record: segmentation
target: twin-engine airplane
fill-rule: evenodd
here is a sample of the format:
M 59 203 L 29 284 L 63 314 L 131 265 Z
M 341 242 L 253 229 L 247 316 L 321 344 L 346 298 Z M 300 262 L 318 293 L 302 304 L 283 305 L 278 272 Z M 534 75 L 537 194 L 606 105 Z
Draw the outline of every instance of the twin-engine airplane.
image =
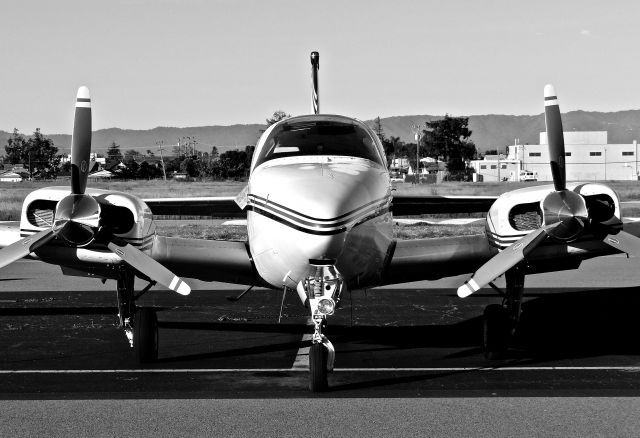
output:
M 286 119 L 267 128 L 256 145 L 248 184 L 237 200 L 247 217 L 248 242 L 171 238 L 157 235 L 151 212 L 189 207 L 193 200 L 145 201 L 125 193 L 86 188 L 91 142 L 91 115 L 89 91 L 83 86 L 78 91 L 72 144 L 71 187 L 42 188 L 29 194 L 24 201 L 19 229 L 5 224 L 0 230 L 0 267 L 27 256 L 60 266 L 64 274 L 116 280 L 119 322 L 140 362 L 154 361 L 158 354 L 157 317 L 153 308 L 137 308 L 136 300 L 157 283 L 186 296 L 191 289 L 181 277 L 294 290 L 308 309 L 314 327 L 309 359 L 311 391 L 327 389 L 327 373 L 333 369 L 335 350 L 323 332 L 343 293 L 348 290 L 458 275 L 478 271 L 458 292 L 463 297 L 505 273 L 507 278 L 506 305 L 487 307 L 485 346 L 489 356 L 504 349 L 508 332 L 519 316 L 524 274 L 548 270 L 550 260 L 554 270 L 576 268 L 584 259 L 617 251 L 638 253 L 638 238 L 621 230 L 619 200 L 613 191 L 599 184 L 565 185 L 562 134 L 559 111 L 547 116 L 555 186 L 520 190 L 501 196 L 489 210 L 486 236 L 460 237 L 398 241 L 392 236 L 392 212 L 416 214 L 449 211 L 486 211 L 494 198 L 393 197 L 386 160 L 380 140 L 366 124 L 348 117 L 320 114 L 317 89 L 318 53 L 311 55 L 315 114 Z M 135 276 L 150 282 L 138 294 L 134 291 Z M 216 207 L 216 199 L 195 201 Z

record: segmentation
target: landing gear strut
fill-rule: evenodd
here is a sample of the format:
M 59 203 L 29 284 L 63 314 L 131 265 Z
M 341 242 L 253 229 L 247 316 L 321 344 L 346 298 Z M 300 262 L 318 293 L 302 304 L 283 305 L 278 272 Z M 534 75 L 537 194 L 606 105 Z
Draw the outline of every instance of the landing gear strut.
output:
M 120 328 L 124 329 L 125 334 L 130 344 L 134 351 L 136 357 L 140 363 L 147 363 L 157 360 L 158 354 L 158 332 L 157 315 L 155 310 L 151 308 L 138 308 L 134 302 L 150 289 L 156 283 L 152 282 L 136 296 L 134 289 L 135 275 L 131 270 L 124 268 L 120 270 L 117 283 L 118 319 Z
M 497 290 L 503 295 L 503 300 L 502 304 L 494 304 L 488 305 L 485 309 L 483 317 L 483 347 L 485 358 L 492 360 L 501 358 L 504 354 L 514 334 L 520 320 L 521 312 L 522 299 L 524 287 L 524 273 L 521 267 L 517 266 L 505 272 L 506 288 L 506 293 L 494 287 Z
M 333 314 L 336 306 L 339 302 L 343 286 L 343 279 L 333 265 L 314 265 L 316 271 L 314 276 L 310 277 L 299 284 L 297 290 L 302 300 L 309 305 L 311 312 L 311 318 L 314 325 L 314 332 L 312 336 L 312 344 L 309 350 L 309 389 L 313 392 L 320 392 L 328 389 L 328 372 L 333 371 L 335 356 L 335 349 L 327 337 L 322 333 L 327 325 L 327 317 Z

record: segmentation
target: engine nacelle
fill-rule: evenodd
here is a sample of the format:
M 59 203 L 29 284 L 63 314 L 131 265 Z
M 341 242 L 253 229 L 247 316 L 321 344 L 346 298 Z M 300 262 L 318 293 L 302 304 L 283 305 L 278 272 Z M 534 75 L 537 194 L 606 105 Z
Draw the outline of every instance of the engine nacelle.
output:
M 532 231 L 540 227 L 550 220 L 545 218 L 542 203 L 555 189 L 553 185 L 544 185 L 524 188 L 507 192 L 500 196 L 494 203 L 487 214 L 486 229 L 487 238 L 492 246 L 502 249 L 510 245 Z M 567 185 L 567 189 L 584 197 L 590 224 L 602 223 L 614 217 L 621 217 L 620 203 L 617 194 L 606 185 L 593 183 L 572 183 Z
M 94 221 L 93 217 L 85 224 L 73 224 L 68 233 L 63 232 L 59 235 L 64 239 L 64 245 L 77 251 L 60 251 L 61 254 L 77 254 L 78 248 L 84 246 L 82 253 L 84 262 L 92 259 L 91 253 L 95 251 L 95 262 L 100 264 L 116 262 L 120 263 L 118 256 L 105 258 L 104 245 L 93 241 L 93 233 L 99 228 L 105 228 L 112 234 L 123 239 L 141 250 L 149 249 L 156 230 L 156 226 L 152 219 L 152 213 L 148 206 L 140 199 L 133 195 L 124 193 L 97 189 L 87 189 L 85 195 L 75 195 L 81 197 L 88 207 L 88 212 L 93 211 L 98 215 L 99 221 Z M 71 203 L 75 196 L 70 196 L 70 191 L 68 187 L 48 187 L 31 192 L 25 199 L 22 209 L 20 225 L 20 233 L 22 237 L 52 227 L 54 220 L 62 218 L 56 218 L 56 208 L 60 207 L 59 216 L 61 211 L 69 210 L 69 206 L 61 205 L 65 203 Z

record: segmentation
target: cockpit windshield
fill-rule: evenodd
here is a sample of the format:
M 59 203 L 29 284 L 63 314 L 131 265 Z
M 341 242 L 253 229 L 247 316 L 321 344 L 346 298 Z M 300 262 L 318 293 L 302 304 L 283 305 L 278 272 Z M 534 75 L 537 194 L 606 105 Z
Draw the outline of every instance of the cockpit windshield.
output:
M 339 121 L 328 121 L 298 121 L 286 122 L 275 128 L 266 140 L 256 161 L 256 166 L 273 159 L 286 157 L 324 155 L 356 157 L 370 160 L 382 165 L 382 159 L 370 134 L 362 127 L 354 123 Z

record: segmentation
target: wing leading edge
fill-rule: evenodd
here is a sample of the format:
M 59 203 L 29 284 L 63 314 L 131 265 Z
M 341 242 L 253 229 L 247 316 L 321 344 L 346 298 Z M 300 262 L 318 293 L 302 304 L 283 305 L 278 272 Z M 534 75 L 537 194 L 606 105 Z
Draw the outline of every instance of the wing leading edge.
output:
M 397 241 L 395 248 L 383 276 L 383 285 L 425 280 L 433 280 L 472 272 L 497 253 L 496 249 L 490 246 L 484 234 L 475 236 L 469 236 L 442 238 L 435 238 Z
M 492 204 L 498 198 L 495 196 L 419 196 L 393 195 L 391 210 L 395 216 L 417 215 L 424 214 L 468 213 L 488 212 Z
M 151 257 L 165 266 L 182 276 L 190 278 L 194 278 L 204 281 L 214 281 L 248 285 L 261 285 L 265 283 L 259 276 L 251 260 L 246 242 L 178 238 L 174 237 L 155 236 L 151 253 Z
M 221 218 L 246 218 L 246 211 L 238 203 L 238 197 L 192 197 L 190 198 L 152 198 L 144 200 L 155 216 L 191 216 Z M 416 196 L 394 195 L 391 208 L 394 215 L 399 216 L 428 214 L 467 213 L 487 212 L 497 197 L 493 196 Z
M 190 198 L 158 198 L 144 199 L 144 201 L 151 210 L 154 216 L 191 216 L 221 218 L 246 218 L 246 213 L 238 204 L 235 197 L 194 197 Z

